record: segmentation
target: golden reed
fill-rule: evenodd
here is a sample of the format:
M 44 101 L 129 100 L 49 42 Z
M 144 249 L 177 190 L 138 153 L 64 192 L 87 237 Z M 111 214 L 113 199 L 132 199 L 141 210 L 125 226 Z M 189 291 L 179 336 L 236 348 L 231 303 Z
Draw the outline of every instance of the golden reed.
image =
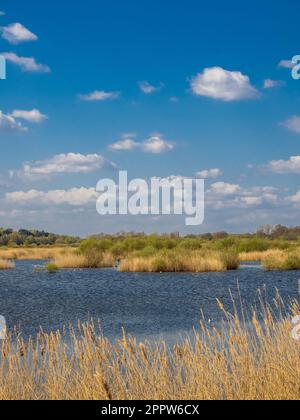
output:
M 191 272 L 195 273 L 208 272 L 220 272 L 237 269 L 239 266 L 238 254 L 226 252 L 206 251 L 194 251 L 188 252 L 181 250 L 177 251 L 167 251 L 159 252 L 155 255 L 146 257 L 140 256 L 130 256 L 122 261 L 120 267 L 120 272 Z
M 78 327 L 80 332 L 71 331 L 71 339 L 67 342 L 60 332 L 48 335 L 41 332 L 36 339 L 25 341 L 17 334 L 0 344 L 0 400 L 7 400 L 256 400 L 300 400 L 300 365 L 299 360 L 300 342 L 292 338 L 291 333 L 292 326 L 289 319 L 274 320 L 270 310 L 266 309 L 263 321 L 258 323 L 257 314 L 253 312 L 252 321 L 246 326 L 235 317 L 228 315 L 228 328 L 208 329 L 201 323 L 201 332 L 169 349 L 164 341 L 155 344 L 140 343 L 124 334 L 122 339 L 114 343 L 97 334 L 93 322 Z M 294 306 L 292 313 L 299 313 L 299 307 Z

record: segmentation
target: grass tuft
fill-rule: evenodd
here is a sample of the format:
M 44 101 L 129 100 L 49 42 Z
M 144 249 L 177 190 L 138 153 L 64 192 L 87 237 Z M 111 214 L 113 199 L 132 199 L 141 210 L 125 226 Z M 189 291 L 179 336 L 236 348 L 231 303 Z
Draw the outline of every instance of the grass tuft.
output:
M 59 268 L 56 264 L 52 263 L 50 263 L 45 266 L 46 270 L 50 273 L 56 273 L 59 269 Z
M 0 259 L 0 270 L 4 270 L 13 269 L 15 268 L 15 266 L 14 262 L 2 259 Z
M 157 252 L 155 255 L 145 256 L 137 254 L 133 256 L 130 256 L 122 261 L 120 267 L 120 272 L 192 272 L 196 273 L 205 272 L 219 272 L 236 269 L 239 267 L 239 262 L 237 253 L 227 251 L 226 253 L 211 251 L 197 251 L 189 252 L 181 250 L 181 251 L 175 250 L 177 251 L 165 251 Z

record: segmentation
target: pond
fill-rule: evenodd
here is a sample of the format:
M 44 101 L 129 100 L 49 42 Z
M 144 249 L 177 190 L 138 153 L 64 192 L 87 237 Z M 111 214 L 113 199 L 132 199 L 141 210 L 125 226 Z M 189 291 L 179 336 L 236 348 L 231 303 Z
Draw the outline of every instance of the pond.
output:
M 135 336 L 141 340 L 163 338 L 168 342 L 188 334 L 198 327 L 200 319 L 204 316 L 207 322 L 213 325 L 220 323 L 224 317 L 216 302 L 217 297 L 228 309 L 232 309 L 232 296 L 237 303 L 247 309 L 259 301 L 259 289 L 264 298 L 271 303 L 278 292 L 286 305 L 293 299 L 299 299 L 298 286 L 300 271 L 282 272 L 264 272 L 258 264 L 243 264 L 240 270 L 223 273 L 185 274 L 150 274 L 120 273 L 114 270 L 62 270 L 52 275 L 44 271 L 35 272 L 34 267 L 38 262 L 17 262 L 16 270 L 0 272 L 0 314 L 6 318 L 9 330 L 16 325 L 25 337 L 35 335 L 41 327 L 47 332 L 59 329 L 79 321 L 84 322 L 91 318 L 100 320 L 103 333 L 111 339 L 119 338 L 123 327 L 127 333 Z

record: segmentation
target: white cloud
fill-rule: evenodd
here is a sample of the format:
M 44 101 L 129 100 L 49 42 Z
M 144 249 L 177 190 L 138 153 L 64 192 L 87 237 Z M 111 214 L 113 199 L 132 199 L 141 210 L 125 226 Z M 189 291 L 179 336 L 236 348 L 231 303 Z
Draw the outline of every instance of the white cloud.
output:
M 18 119 L 22 119 L 29 122 L 36 123 L 40 123 L 46 120 L 48 117 L 40 112 L 39 110 L 35 109 L 34 109 L 30 111 L 20 110 L 14 110 L 11 115 L 14 118 Z
M 241 191 L 241 187 L 240 186 L 236 184 L 232 184 L 223 182 L 218 182 L 211 185 L 211 188 L 210 192 L 211 192 L 218 195 L 224 195 L 224 196 L 228 195 L 232 195 L 237 193 Z
M 286 201 L 287 199 L 287 201 L 295 204 L 299 204 L 300 202 L 300 191 L 297 192 L 292 196 L 287 197 Z
M 91 154 L 85 155 L 73 153 L 66 154 L 60 154 L 46 160 L 38 161 L 24 164 L 21 171 L 11 171 L 11 176 L 17 175 L 19 178 L 30 179 L 35 179 L 46 178 L 52 175 L 81 173 L 84 174 L 91 173 L 104 168 L 111 169 L 115 169 L 116 167 L 113 163 L 106 160 L 103 156 L 96 154 Z
M 98 196 L 98 194 L 94 188 L 86 188 L 83 187 L 79 188 L 74 188 L 67 190 L 51 190 L 46 192 L 42 191 L 35 190 L 25 191 L 18 191 L 14 192 L 6 193 L 5 198 L 6 203 L 10 204 L 30 206 L 31 207 L 43 205 L 59 205 L 80 206 L 95 202 Z
M 47 73 L 51 72 L 51 70 L 48 66 L 41 64 L 37 63 L 35 58 L 31 57 L 23 57 L 19 56 L 14 53 L 5 53 L 1 55 L 3 55 L 7 61 L 11 62 L 14 64 L 18 65 L 22 70 L 23 71 L 28 72 Z
M 282 86 L 283 84 L 283 82 L 281 81 L 269 79 L 265 79 L 267 80 L 264 80 L 264 89 L 270 89 Z
M 130 151 L 140 146 L 140 143 L 139 143 L 135 141 L 136 135 L 134 134 L 124 134 L 121 140 L 113 144 L 109 145 L 109 148 L 114 151 Z
M 254 187 L 247 189 L 235 184 L 230 184 L 223 182 L 212 184 L 207 192 L 206 199 L 207 206 L 217 210 L 233 208 L 240 208 L 244 209 L 256 207 L 264 205 L 271 206 L 278 204 L 278 200 L 277 189 L 273 187 Z
M 139 87 L 142 93 L 147 94 L 151 94 L 156 92 L 160 90 L 161 90 L 162 86 L 163 86 L 161 83 L 161 85 L 157 87 L 152 85 L 149 82 L 145 81 L 141 81 L 143 82 L 139 82 Z
M 206 179 L 211 178 L 217 178 L 222 175 L 222 171 L 220 169 L 216 168 L 216 169 L 203 170 L 196 173 L 196 176 L 200 178 Z
M 130 151 L 139 146 L 139 143 L 138 143 L 131 139 L 124 139 L 109 146 L 110 149 L 116 151 Z
M 256 88 L 252 86 L 249 77 L 237 71 L 234 72 L 226 70 L 220 67 L 205 68 L 204 71 L 192 79 L 190 83 L 192 91 L 195 95 L 209 97 L 215 99 L 226 101 L 226 102 L 243 100 L 248 99 L 254 99 L 258 97 L 259 93 Z
M 147 153 L 158 154 L 173 151 L 176 145 L 172 142 L 167 141 L 163 139 L 163 136 L 159 134 L 154 134 L 156 135 L 153 135 L 148 139 L 143 142 L 141 146 L 142 150 Z
M 289 69 L 293 69 L 295 65 L 292 61 L 293 60 L 281 60 L 278 65 L 278 67 L 283 68 Z
M 139 149 L 146 153 L 156 154 L 160 154 L 173 151 L 175 148 L 175 143 L 165 140 L 161 134 L 157 133 L 152 135 L 147 139 L 142 142 L 135 141 L 135 135 L 124 135 L 122 140 L 108 146 L 110 149 L 116 151 L 131 151 L 135 149 Z
M 270 162 L 266 165 L 266 168 L 270 171 L 274 173 L 281 174 L 300 174 L 300 156 L 292 156 L 294 157 L 290 157 L 290 159 L 286 160 L 274 160 Z
M 289 130 L 289 131 L 296 132 L 294 133 L 300 134 L 300 116 L 294 116 L 292 117 L 281 124 L 283 126 Z
M 0 131 L 13 132 L 22 132 L 27 131 L 27 128 L 23 126 L 20 122 L 16 121 L 15 118 L 9 115 L 5 115 L 1 110 L 0 113 Z
M 4 27 L 1 28 L 2 33 L 2 37 L 10 43 L 13 44 L 18 44 L 23 42 L 34 41 L 38 40 L 38 37 L 33 33 L 26 28 L 26 27 L 19 23 L 15 23 L 8 26 Z
M 5 16 L 5 12 L 4 11 L 0 11 L 0 16 Z
M 90 92 L 92 93 L 81 95 L 83 94 L 78 95 L 78 96 L 80 100 L 90 102 L 103 101 L 111 99 L 117 99 L 120 95 L 120 93 L 118 92 L 113 92 L 97 91 L 93 91 L 95 92 Z

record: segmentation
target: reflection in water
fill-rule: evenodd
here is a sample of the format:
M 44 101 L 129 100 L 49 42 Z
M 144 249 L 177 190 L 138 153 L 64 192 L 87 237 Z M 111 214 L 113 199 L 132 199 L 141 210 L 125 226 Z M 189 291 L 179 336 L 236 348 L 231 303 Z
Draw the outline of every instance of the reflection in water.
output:
M 230 290 L 235 301 L 250 309 L 259 298 L 258 289 L 262 290 L 262 294 L 270 303 L 274 299 L 278 290 L 284 301 L 288 303 L 292 299 L 298 299 L 298 286 L 299 272 L 265 272 L 256 264 L 246 264 L 238 271 L 223 273 L 195 274 L 150 274 L 120 273 L 114 270 L 62 270 L 55 274 L 44 272 L 34 272 L 34 262 L 18 262 L 16 270 L 0 272 L 0 314 L 6 317 L 8 329 L 17 326 L 25 337 L 37 334 L 41 325 L 46 333 L 78 322 L 84 322 L 91 318 L 100 320 L 104 334 L 113 339 L 120 336 L 122 327 L 126 329 L 127 333 L 136 336 L 141 340 L 162 338 L 170 342 L 179 336 L 184 337 L 198 327 L 200 319 L 204 316 L 207 321 L 216 326 L 222 321 L 223 317 L 216 302 L 217 297 L 229 311 L 233 308 Z

